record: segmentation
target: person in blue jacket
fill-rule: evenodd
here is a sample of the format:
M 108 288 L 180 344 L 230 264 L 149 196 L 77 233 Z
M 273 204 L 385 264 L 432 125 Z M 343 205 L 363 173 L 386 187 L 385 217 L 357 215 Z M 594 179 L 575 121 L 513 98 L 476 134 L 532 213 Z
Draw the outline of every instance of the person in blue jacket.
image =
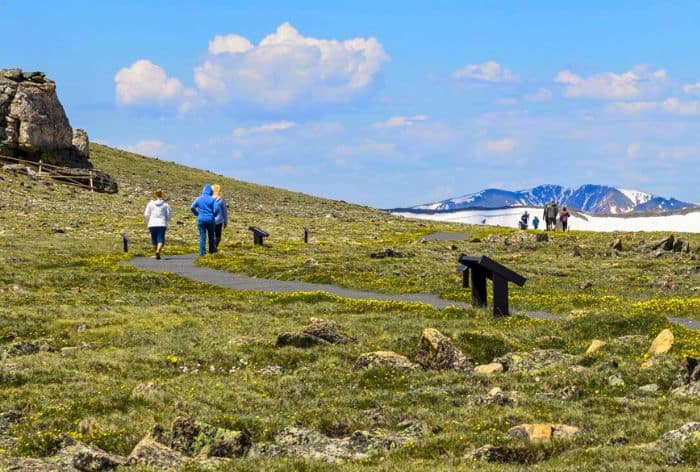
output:
M 206 254 L 206 242 L 208 238 L 209 253 L 216 253 L 216 247 L 215 230 L 216 226 L 215 221 L 221 210 L 218 202 L 213 196 L 213 190 L 210 184 L 206 183 L 203 188 L 201 195 L 194 200 L 190 208 L 192 212 L 197 218 L 197 222 L 200 238 L 200 257 Z

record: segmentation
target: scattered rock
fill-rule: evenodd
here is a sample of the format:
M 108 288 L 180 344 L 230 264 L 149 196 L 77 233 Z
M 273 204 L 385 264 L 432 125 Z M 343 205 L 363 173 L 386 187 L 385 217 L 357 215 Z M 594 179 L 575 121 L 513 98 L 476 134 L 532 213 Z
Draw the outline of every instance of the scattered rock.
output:
M 625 383 L 621 376 L 618 374 L 614 374 L 610 376 L 609 376 L 607 380 L 608 385 L 615 388 L 620 387 L 624 387 Z
M 385 258 L 404 258 L 410 256 L 406 254 L 398 251 L 396 251 L 391 248 L 388 248 L 383 251 L 378 252 L 370 254 L 370 258 L 376 259 Z
M 161 397 L 166 393 L 161 386 L 157 382 L 149 381 L 150 382 L 139 384 L 134 387 L 131 393 L 131 399 L 139 399 L 146 400 Z
M 618 434 L 611 437 L 607 440 L 605 444 L 608 446 L 620 446 L 625 445 L 629 443 L 629 439 L 624 435 L 620 434 Z
M 174 420 L 169 439 L 169 447 L 190 457 L 200 456 L 211 457 L 240 457 L 245 455 L 252 445 L 250 433 L 246 430 L 238 431 L 233 431 L 220 428 L 197 421 L 191 417 L 179 417 Z
M 419 423 L 407 422 L 399 425 L 404 428 L 400 432 L 395 432 L 379 429 L 368 431 L 356 431 L 348 436 L 337 438 L 331 438 L 314 430 L 293 426 L 287 427 L 276 435 L 274 443 L 261 444 L 256 448 L 255 455 L 269 457 L 298 456 L 330 463 L 362 459 L 375 454 L 399 448 L 409 442 L 414 442 L 425 434 L 425 426 Z
M 589 346 L 584 354 L 588 355 L 592 354 L 596 352 L 601 348 L 605 346 L 606 344 L 605 342 L 600 340 L 594 339 Z
M 697 440 L 700 438 L 700 422 L 689 422 L 675 430 L 668 431 L 657 440 L 657 443 L 680 442 L 687 442 Z
M 345 334 L 341 333 L 341 327 L 336 322 L 323 319 L 311 318 L 308 326 L 303 329 L 303 333 L 309 334 L 320 338 L 332 344 L 340 344 L 356 342 L 356 338 Z
M 553 439 L 558 440 L 563 440 L 570 439 L 579 434 L 580 429 L 576 427 L 564 424 L 521 424 L 510 429 L 508 432 L 511 436 L 518 439 L 527 440 L 531 442 L 548 442 Z
M 498 374 L 504 372 L 504 366 L 499 362 L 494 362 L 487 364 L 483 365 L 479 365 L 474 368 L 474 372 L 481 375 L 490 376 Z
M 639 387 L 638 392 L 642 395 L 648 396 L 652 396 L 656 394 L 659 390 L 659 386 L 656 384 L 648 384 Z
M 22 419 L 23 415 L 21 411 L 17 410 L 11 410 L 4 412 L 0 413 L 0 432 L 4 432 L 8 430 L 12 425 L 18 423 Z
M 279 334 L 275 345 L 279 347 L 286 346 L 292 346 L 300 348 L 306 348 L 318 345 L 329 345 L 330 343 L 322 338 L 302 332 L 296 333 L 287 332 Z
M 357 370 L 365 368 L 388 367 L 396 369 L 417 369 L 421 366 L 412 362 L 406 357 L 391 351 L 376 351 L 373 352 L 362 354 L 355 363 L 353 370 Z
M 470 370 L 471 364 L 459 348 L 457 348 L 451 340 L 436 329 L 432 328 L 427 328 L 422 331 L 422 336 L 420 340 L 416 357 L 416 362 L 424 368 L 429 369 L 446 370 L 450 369 L 464 372 Z
M 494 387 L 485 395 L 475 395 L 469 397 L 470 403 L 475 406 L 495 405 L 507 407 L 512 407 L 517 405 L 517 396 L 515 392 L 504 392 L 498 387 Z
M 574 356 L 564 353 L 557 349 L 542 349 L 540 350 L 535 350 L 529 353 L 517 352 L 512 352 L 494 359 L 494 362 L 498 362 L 502 364 L 506 372 L 532 372 L 553 367 L 571 367 L 574 363 Z
M 526 465 L 535 463 L 544 460 L 545 456 L 542 450 L 538 450 L 520 445 L 514 446 L 496 446 L 487 444 L 474 451 L 466 457 L 468 459 L 499 463 L 516 463 Z
M 64 453 L 68 453 L 72 455 L 72 465 L 77 469 L 84 472 L 95 472 L 110 471 L 127 464 L 127 458 L 120 456 L 110 454 L 94 446 L 78 443 L 68 447 Z
M 593 285 L 594 284 L 590 281 L 585 281 L 579 284 L 579 288 L 582 290 L 586 290 L 591 288 Z
M 667 354 L 672 348 L 674 341 L 674 336 L 670 329 L 663 329 L 657 336 L 652 343 L 649 352 L 651 355 L 656 356 Z
M 672 395 L 691 398 L 700 398 L 700 359 L 690 357 L 686 357 L 683 365 L 672 384 Z
M 150 434 L 142 439 L 134 448 L 128 458 L 129 463 L 133 465 L 144 465 L 153 467 L 159 470 L 176 470 L 182 468 L 188 460 L 183 454 L 160 443 Z

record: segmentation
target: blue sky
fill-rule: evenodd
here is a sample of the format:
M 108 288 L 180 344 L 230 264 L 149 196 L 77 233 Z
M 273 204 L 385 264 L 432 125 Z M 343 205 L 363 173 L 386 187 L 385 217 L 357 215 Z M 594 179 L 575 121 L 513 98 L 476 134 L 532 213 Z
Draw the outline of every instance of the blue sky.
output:
M 575 186 L 587 183 L 607 184 L 700 202 L 700 62 L 697 58 L 699 2 L 405 1 L 304 2 L 298 1 L 238 2 L 131 1 L 111 2 L 64 1 L 38 8 L 26 1 L 0 0 L 0 28 L 5 38 L 16 38 L 0 50 L 0 66 L 43 71 L 58 83 L 59 96 L 73 126 L 87 129 L 92 140 L 251 181 L 379 207 L 405 206 L 456 196 L 490 187 L 519 189 L 545 183 Z

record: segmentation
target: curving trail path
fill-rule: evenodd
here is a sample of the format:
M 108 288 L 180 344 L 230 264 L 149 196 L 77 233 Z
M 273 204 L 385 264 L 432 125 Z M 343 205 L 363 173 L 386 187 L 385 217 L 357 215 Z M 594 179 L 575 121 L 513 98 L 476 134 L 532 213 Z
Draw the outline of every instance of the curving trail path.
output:
M 329 284 L 322 284 L 294 281 L 286 281 L 271 279 L 262 279 L 194 265 L 197 254 L 167 256 L 159 260 L 153 258 L 137 257 L 125 263 L 138 269 L 157 272 L 174 273 L 191 280 L 236 290 L 247 290 L 269 292 L 314 292 L 323 291 L 342 297 L 354 299 L 367 299 L 393 301 L 419 302 L 442 309 L 451 306 L 466 308 L 471 306 L 465 303 L 443 299 L 431 294 L 424 293 L 414 294 L 386 294 L 348 289 Z M 700 321 L 669 317 L 671 322 L 693 329 L 700 329 Z M 560 316 L 544 312 L 527 312 L 526 315 L 533 318 L 558 320 Z

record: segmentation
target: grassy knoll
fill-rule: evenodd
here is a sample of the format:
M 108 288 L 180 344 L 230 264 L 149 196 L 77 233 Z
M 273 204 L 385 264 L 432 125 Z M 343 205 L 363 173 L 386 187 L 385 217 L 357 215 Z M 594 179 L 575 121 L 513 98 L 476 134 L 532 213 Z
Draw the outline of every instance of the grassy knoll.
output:
M 517 470 L 521 465 L 475 462 L 464 457 L 485 444 L 517 447 L 536 461 L 535 470 L 618 470 L 657 470 L 670 462 L 676 470 L 693 470 L 698 460 L 698 442 L 665 448 L 638 448 L 689 421 L 700 421 L 698 400 L 668 395 L 684 354 L 700 354 L 700 335 L 674 325 L 676 342 L 670 355 L 649 363 L 648 346 L 659 330 L 670 326 L 663 314 L 698 318 L 697 263 L 688 256 L 651 257 L 630 250 L 642 239 L 650 240 L 660 235 L 623 234 L 624 250 L 617 255 L 606 247 L 612 236 L 587 233 L 555 234 L 551 243 L 503 243 L 515 231 L 402 220 L 367 208 L 249 184 L 95 145 L 92 150 L 95 167 L 114 175 L 122 186 L 119 195 L 101 195 L 0 173 L 0 397 L 0 412 L 22 411 L 21 420 L 0 431 L 0 457 L 53 455 L 65 434 L 113 453 L 127 454 L 156 421 L 167 425 L 178 415 L 191 415 L 219 427 L 250 430 L 254 444 L 268 442 L 289 425 L 298 425 L 337 437 L 376 427 L 397 431 L 406 420 L 423 426 L 422 438 L 398 449 L 334 467 L 340 470 L 441 470 Z M 133 238 L 132 253 L 149 254 L 150 245 L 140 216 L 152 186 L 160 185 L 170 196 L 176 214 L 165 252 L 194 252 L 196 228 L 186 209 L 205 181 L 218 181 L 227 192 L 232 218 L 221 255 L 203 257 L 204 264 L 261 276 L 325 282 L 385 292 L 431 291 L 456 300 L 465 297 L 454 269 L 458 253 L 489 254 L 530 277 L 525 287 L 514 291 L 514 303 L 519 310 L 545 309 L 564 314 L 576 308 L 585 311 L 558 323 L 515 317 L 494 320 L 485 310 L 438 310 L 414 304 L 348 300 L 317 294 L 266 294 L 218 289 L 164 274 L 144 273 L 122 265 L 120 231 L 126 231 Z M 436 327 L 478 364 L 509 353 L 553 348 L 572 356 L 567 363 L 490 377 L 449 371 L 399 371 L 386 368 L 351 370 L 360 353 L 387 349 L 414 358 L 423 328 Z M 278 332 L 299 330 L 312 317 L 335 320 L 358 342 L 304 349 L 274 346 Z M 516 424 L 544 422 L 577 425 L 583 433 L 572 439 L 537 445 L 510 437 L 506 431 Z M 220 470 L 328 470 L 329 464 L 297 457 L 233 459 Z M 419 242 L 421 236 L 436 231 L 467 231 L 482 240 L 477 242 Z M 497 386 L 516 395 L 516 405 L 479 404 L 473 400 Z M 272 233 L 268 247 L 253 248 L 247 226 L 255 223 Z M 369 259 L 369 254 L 389 247 L 411 255 L 405 258 Z M 582 355 L 593 337 L 609 342 L 598 354 Z M 301 227 L 312 228 L 311 245 L 301 243 Z M 657 384 L 658 393 L 640 394 L 639 386 Z M 157 386 L 144 395 L 133 394 L 151 381 Z M 39 352 L 20 352 L 25 342 L 37 347 Z M 682 235 L 697 247 L 700 236 Z M 582 281 L 592 281 L 592 289 L 578 289 Z M 576 245 L 581 257 L 571 256 Z

